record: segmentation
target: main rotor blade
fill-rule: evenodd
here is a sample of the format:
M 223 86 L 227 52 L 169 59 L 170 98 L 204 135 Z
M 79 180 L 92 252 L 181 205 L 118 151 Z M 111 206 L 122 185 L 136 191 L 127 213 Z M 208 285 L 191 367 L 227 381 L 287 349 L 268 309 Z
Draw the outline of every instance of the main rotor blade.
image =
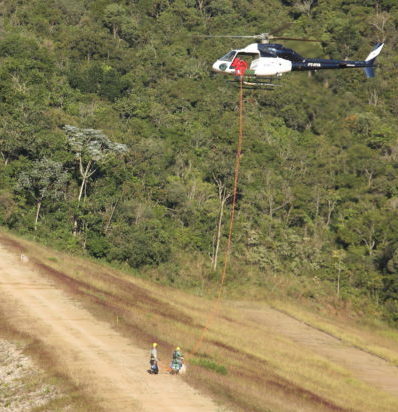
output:
M 197 35 L 194 37 L 199 37 L 216 38 L 258 38 L 258 36 L 250 35 Z
M 274 35 L 278 35 L 277 34 L 283 31 L 290 26 L 296 22 L 294 21 L 290 22 L 288 22 L 279 26 L 275 29 L 270 32 Z
M 269 39 L 272 40 L 284 40 L 299 41 L 316 42 L 322 42 L 322 40 L 313 39 L 301 38 L 284 37 L 276 36 L 270 36 Z
M 254 35 L 195 35 L 195 37 L 216 38 L 246 38 L 255 39 L 258 41 L 283 40 L 299 41 L 314 42 L 322 42 L 322 40 L 302 38 L 298 38 L 279 36 L 275 36 L 268 33 L 260 33 L 262 34 Z

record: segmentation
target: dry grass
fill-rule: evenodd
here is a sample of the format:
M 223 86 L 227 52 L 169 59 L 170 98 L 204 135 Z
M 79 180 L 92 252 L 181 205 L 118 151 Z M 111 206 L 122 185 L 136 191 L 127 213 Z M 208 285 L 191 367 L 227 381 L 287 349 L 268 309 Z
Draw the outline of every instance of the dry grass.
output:
M 89 310 L 99 318 L 110 323 L 135 344 L 146 347 L 153 341 L 158 341 L 161 359 L 166 359 L 161 365 L 164 369 L 168 364 L 167 359 L 176 343 L 183 348 L 188 362 L 189 373 L 184 377 L 189 383 L 214 397 L 220 402 L 238 411 L 363 411 L 398 411 L 398 400 L 354 378 L 349 372 L 283 337 L 274 335 L 265 328 L 259 328 L 255 322 L 248 322 L 239 311 L 226 303 L 222 305 L 220 312 L 214 316 L 201 346 L 194 354 L 191 350 L 196 347 L 203 327 L 207 322 L 209 310 L 212 306 L 211 301 L 169 288 L 159 286 L 98 264 L 48 249 L 3 233 L 0 237 L 1 242 L 13 250 L 27 254 L 33 266 L 42 273 L 50 277 L 69 293 L 79 298 Z
M 296 305 L 290 302 L 274 301 L 271 306 L 289 315 L 339 339 L 345 343 L 381 358 L 394 366 L 398 366 L 398 331 L 387 327 L 386 325 L 363 325 L 360 327 L 354 324 L 348 319 L 340 319 L 338 323 L 335 318 L 313 313 L 303 310 Z

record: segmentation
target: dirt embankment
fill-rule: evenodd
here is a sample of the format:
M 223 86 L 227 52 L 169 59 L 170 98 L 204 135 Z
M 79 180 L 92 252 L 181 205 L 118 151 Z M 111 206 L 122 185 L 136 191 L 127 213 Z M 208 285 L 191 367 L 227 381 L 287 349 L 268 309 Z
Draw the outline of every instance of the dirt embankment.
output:
M 214 411 L 218 409 L 212 400 L 200 394 L 177 377 L 164 374 L 153 376 L 147 374 L 148 352 L 133 345 L 125 338 L 121 336 L 107 324 L 96 319 L 87 311 L 69 298 L 50 281 L 31 269 L 23 259 L 9 252 L 0 245 L 0 309 L 7 314 L 9 322 L 18 329 L 28 333 L 36 339 L 41 339 L 52 352 L 54 357 L 75 384 L 86 386 L 87 390 L 97 398 L 100 406 L 109 411 L 131 411 L 135 410 L 172 412 Z

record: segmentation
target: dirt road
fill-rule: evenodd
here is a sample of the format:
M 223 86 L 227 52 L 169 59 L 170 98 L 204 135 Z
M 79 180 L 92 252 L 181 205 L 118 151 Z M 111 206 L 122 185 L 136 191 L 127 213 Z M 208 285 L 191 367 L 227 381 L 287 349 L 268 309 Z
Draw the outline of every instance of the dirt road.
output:
M 258 309 L 253 309 L 253 304 L 238 303 L 236 305 L 245 316 L 247 320 L 256 322 L 259 328 L 266 328 L 276 334 L 284 336 L 288 338 L 319 355 L 324 357 L 342 366 L 353 373 L 357 378 L 398 397 L 398 368 L 378 357 L 351 346 L 345 344 L 338 339 L 328 334 L 316 329 L 279 311 L 269 307 L 263 306 Z
M 64 370 L 75 383 L 86 386 L 89 392 L 100 399 L 100 405 L 107 411 L 146 411 L 181 412 L 216 411 L 220 410 L 212 400 L 200 394 L 177 377 L 165 373 L 154 376 L 145 373 L 148 366 L 148 351 L 134 346 L 107 324 L 99 321 L 40 274 L 33 270 L 16 255 L 8 251 L 0 245 L 0 307 L 7 315 L 7 319 L 14 327 L 30 334 L 41 341 L 56 357 Z

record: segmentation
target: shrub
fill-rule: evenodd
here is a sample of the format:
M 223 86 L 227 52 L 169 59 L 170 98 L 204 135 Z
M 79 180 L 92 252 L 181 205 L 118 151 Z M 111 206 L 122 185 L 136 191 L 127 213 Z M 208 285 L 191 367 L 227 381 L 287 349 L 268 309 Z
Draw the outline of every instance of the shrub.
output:
M 227 375 L 227 369 L 225 366 L 217 364 L 217 363 L 209 359 L 193 358 L 192 358 L 190 362 L 191 364 L 199 366 L 213 371 L 219 374 L 223 375 Z

